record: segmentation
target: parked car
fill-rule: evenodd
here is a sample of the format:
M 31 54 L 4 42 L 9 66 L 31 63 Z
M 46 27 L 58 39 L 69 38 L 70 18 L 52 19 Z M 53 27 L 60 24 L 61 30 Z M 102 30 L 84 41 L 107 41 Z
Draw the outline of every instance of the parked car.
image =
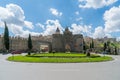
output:
M 12 51 L 11 54 L 22 54 L 22 51 L 16 50 L 17 51 Z

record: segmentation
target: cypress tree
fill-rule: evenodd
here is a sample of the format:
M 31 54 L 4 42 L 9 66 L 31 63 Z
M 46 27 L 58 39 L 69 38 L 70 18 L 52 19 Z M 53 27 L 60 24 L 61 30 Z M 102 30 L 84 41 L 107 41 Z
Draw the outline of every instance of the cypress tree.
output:
M 4 22 L 5 26 L 4 35 L 4 45 L 8 53 L 9 49 L 9 32 L 6 22 Z
M 90 47 L 91 50 L 92 46 L 92 44 L 91 42 L 89 47 Z
M 31 35 L 29 33 L 28 42 L 28 55 L 32 54 L 31 53 L 31 50 L 33 46 L 32 45 Z
M 91 48 L 94 48 L 94 42 L 92 38 Z
M 118 55 L 117 51 L 117 47 L 115 45 L 115 55 Z
M 110 41 L 106 41 L 108 42 L 106 44 L 108 48 L 110 45 Z
M 86 45 L 84 39 L 83 40 L 83 45 L 84 55 L 86 52 Z
M 104 43 L 104 47 L 103 50 L 105 51 L 107 49 L 107 45 L 108 44 Z
M 111 54 L 111 50 L 110 46 L 111 42 L 109 41 L 108 40 L 106 44 L 108 51 L 106 51 L 110 54 Z

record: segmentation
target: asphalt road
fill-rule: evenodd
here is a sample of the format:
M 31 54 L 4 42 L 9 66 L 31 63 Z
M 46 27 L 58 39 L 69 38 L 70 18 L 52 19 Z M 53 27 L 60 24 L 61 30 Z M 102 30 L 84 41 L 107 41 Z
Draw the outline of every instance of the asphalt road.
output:
M 101 62 L 95 63 L 97 62 L 91 63 L 59 63 L 29 63 L 13 62 L 6 61 L 6 58 L 11 55 L 1 55 L 0 53 L 0 80 L 120 80 L 120 56 L 113 56 L 115 60 L 106 62 Z

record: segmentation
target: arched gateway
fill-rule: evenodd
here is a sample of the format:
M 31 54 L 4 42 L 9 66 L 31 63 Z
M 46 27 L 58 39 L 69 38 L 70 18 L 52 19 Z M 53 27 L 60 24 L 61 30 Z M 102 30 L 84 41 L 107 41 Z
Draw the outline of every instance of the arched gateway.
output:
M 42 52 L 40 53 L 45 52 L 51 52 L 52 51 L 51 47 L 51 43 L 49 42 L 43 41 L 41 41 L 37 44 L 39 44 L 39 52 Z

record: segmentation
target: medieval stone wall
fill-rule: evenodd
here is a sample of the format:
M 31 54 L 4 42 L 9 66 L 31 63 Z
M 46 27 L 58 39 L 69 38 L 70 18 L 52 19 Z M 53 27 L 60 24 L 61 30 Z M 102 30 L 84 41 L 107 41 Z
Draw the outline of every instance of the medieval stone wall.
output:
M 10 41 L 10 50 L 9 48 L 10 51 L 17 50 L 27 51 L 28 49 L 28 45 L 27 38 L 17 37 L 9 37 Z M 35 51 L 39 51 L 40 49 L 40 42 L 43 42 L 43 40 L 45 44 L 46 43 L 50 46 L 49 44 L 52 40 L 51 41 L 51 36 L 47 36 L 45 37 L 41 36 L 33 37 L 32 35 L 32 42 L 33 46 L 32 50 Z M 0 36 L 0 51 L 4 51 L 5 49 L 4 45 L 3 38 L 4 37 Z M 50 48 L 50 49 L 51 49 L 52 48 Z
M 74 52 L 82 52 L 83 48 L 82 49 L 83 42 L 82 44 L 83 40 L 83 36 L 81 34 L 77 35 L 73 35 L 72 32 L 70 32 L 68 28 L 66 29 L 65 30 L 63 34 L 60 34 L 60 32 L 58 28 L 56 32 L 56 33 L 51 36 L 32 36 L 32 40 L 33 48 L 32 50 L 36 51 L 40 51 L 40 46 L 42 43 L 48 45 L 49 47 L 49 51 L 52 52 L 50 51 L 63 52 L 67 51 Z M 21 50 L 25 51 L 29 48 L 26 46 L 28 46 L 27 42 L 27 38 L 15 37 L 10 37 L 10 48 L 11 52 L 13 50 Z M 4 37 L 0 36 L 0 50 L 5 50 L 4 45 L 3 38 Z

